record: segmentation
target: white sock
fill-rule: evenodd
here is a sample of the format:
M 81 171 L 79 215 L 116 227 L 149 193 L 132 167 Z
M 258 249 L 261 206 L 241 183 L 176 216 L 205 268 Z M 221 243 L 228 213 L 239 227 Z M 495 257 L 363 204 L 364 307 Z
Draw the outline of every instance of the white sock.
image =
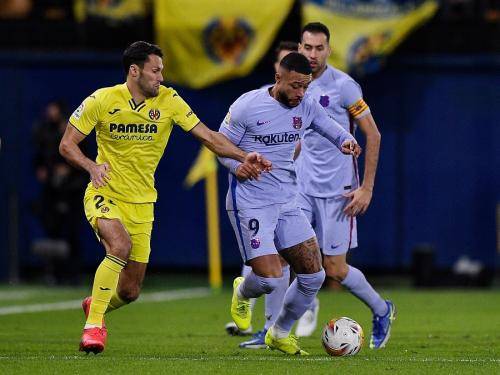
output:
M 280 339 L 288 337 L 290 333 L 290 331 L 284 330 L 275 324 L 270 328 L 271 332 L 271 335 L 277 339 Z

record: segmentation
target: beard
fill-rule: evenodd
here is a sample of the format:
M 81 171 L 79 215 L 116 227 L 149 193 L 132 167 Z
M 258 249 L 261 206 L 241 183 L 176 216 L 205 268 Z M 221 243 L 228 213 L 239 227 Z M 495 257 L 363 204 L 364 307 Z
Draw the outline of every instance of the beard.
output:
M 300 100 L 296 103 L 292 103 L 292 101 L 284 92 L 280 91 L 278 91 L 278 100 L 282 103 L 289 107 L 295 107 L 299 105 L 301 101 Z
M 159 93 L 159 87 L 157 90 L 155 87 L 149 86 L 146 84 L 142 78 L 141 76 L 138 81 L 138 85 L 140 89 L 147 98 L 152 97 L 156 97 Z

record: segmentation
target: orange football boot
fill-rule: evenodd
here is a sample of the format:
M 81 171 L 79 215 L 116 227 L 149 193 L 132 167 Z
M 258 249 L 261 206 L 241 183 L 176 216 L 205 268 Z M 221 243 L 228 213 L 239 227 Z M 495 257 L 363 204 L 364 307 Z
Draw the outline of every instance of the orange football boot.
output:
M 97 354 L 103 351 L 106 343 L 107 333 L 105 329 L 97 327 L 85 329 L 84 328 L 79 348 L 79 350 L 87 353 L 92 352 L 95 354 Z

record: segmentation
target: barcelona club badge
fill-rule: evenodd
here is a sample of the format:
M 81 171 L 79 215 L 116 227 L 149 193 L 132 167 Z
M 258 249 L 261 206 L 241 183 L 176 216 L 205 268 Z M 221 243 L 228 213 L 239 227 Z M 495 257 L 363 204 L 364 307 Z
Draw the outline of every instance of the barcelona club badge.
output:
M 299 129 L 302 127 L 302 118 L 300 117 L 293 117 L 293 127 L 298 130 Z

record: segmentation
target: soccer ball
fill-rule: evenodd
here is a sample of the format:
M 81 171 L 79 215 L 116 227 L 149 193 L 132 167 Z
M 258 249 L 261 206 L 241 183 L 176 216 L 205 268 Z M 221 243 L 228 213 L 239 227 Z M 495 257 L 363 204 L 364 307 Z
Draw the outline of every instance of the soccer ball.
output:
M 357 354 L 361 349 L 364 339 L 364 334 L 361 326 L 355 321 L 347 317 L 342 317 L 340 318 L 332 319 L 326 324 L 322 333 L 322 343 L 327 353 L 333 356 L 344 356 Z

